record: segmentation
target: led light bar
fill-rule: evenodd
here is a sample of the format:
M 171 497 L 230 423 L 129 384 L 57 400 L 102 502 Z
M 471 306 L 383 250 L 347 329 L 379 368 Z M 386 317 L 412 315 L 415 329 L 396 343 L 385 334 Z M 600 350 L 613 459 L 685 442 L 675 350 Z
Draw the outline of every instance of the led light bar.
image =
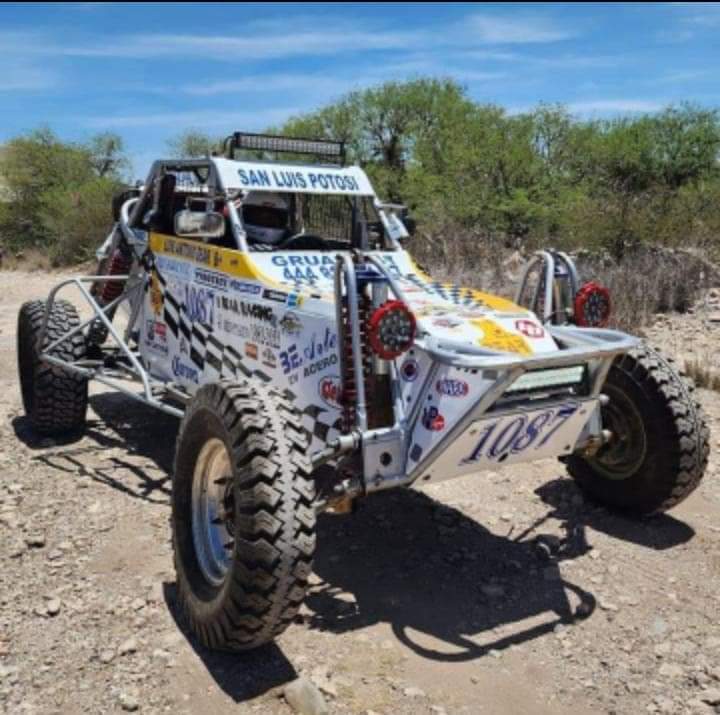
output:
M 526 373 L 519 378 L 506 390 L 506 394 L 524 391 L 532 391 L 550 388 L 568 387 L 576 385 L 582 382 L 585 374 L 585 365 L 567 367 L 534 371 Z
M 237 132 L 230 137 L 229 158 L 233 158 L 234 150 L 239 149 L 313 155 L 335 160 L 339 163 L 344 163 L 345 155 L 345 147 L 343 142 L 327 140 L 292 138 L 282 136 Z

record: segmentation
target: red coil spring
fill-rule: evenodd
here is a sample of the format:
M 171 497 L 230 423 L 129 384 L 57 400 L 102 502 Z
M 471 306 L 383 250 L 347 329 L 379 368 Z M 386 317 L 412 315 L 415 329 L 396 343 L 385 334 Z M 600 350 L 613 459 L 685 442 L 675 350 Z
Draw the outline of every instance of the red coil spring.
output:
M 120 249 L 116 249 L 113 255 L 106 275 L 121 275 L 126 274 L 130 270 L 131 264 L 130 258 L 125 256 Z M 119 296 L 123 289 L 123 282 L 119 281 L 106 281 L 101 292 L 100 297 L 102 304 L 106 305 Z
M 344 433 L 348 433 L 355 427 L 355 410 L 357 403 L 357 377 L 353 360 L 352 335 L 348 305 L 347 300 L 343 300 L 342 312 L 343 324 L 343 343 L 341 347 L 343 354 L 343 390 L 341 400 L 343 406 L 341 428 Z M 372 358 L 367 337 L 367 328 L 369 316 L 372 308 L 371 302 L 366 296 L 359 296 L 358 303 L 358 314 L 360 325 L 360 336 L 363 372 L 362 378 L 366 388 L 366 401 L 369 407 L 371 396 L 368 384 L 372 365 Z

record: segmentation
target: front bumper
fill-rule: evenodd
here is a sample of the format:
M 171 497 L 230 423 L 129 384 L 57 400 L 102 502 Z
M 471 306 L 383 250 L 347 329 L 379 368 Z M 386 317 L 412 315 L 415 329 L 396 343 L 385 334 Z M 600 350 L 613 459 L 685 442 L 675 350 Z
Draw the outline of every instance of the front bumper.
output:
M 411 354 L 403 358 L 415 364 L 415 376 L 410 383 L 403 379 L 404 367 L 403 361 L 393 366 L 396 424 L 391 428 L 365 431 L 361 438 L 363 452 L 365 490 L 372 491 L 415 482 L 434 482 L 504 465 L 566 455 L 601 437 L 602 429 L 599 406 L 600 393 L 613 360 L 640 344 L 638 339 L 613 330 L 547 326 L 560 350 L 524 358 L 514 354 L 497 352 L 458 342 L 440 341 L 428 337 L 418 340 Z M 513 390 L 513 384 L 529 373 L 581 365 L 583 369 L 583 389 L 552 390 L 552 386 L 534 390 Z M 525 378 L 527 385 L 533 384 L 533 380 Z

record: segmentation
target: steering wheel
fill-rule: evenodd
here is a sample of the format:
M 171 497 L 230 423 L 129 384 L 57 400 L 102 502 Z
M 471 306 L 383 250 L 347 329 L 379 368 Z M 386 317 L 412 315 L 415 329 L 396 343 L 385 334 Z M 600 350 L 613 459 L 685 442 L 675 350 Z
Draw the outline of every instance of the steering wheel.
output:
M 324 250 L 328 247 L 327 240 L 316 234 L 298 233 L 286 238 L 276 248 L 288 250 Z

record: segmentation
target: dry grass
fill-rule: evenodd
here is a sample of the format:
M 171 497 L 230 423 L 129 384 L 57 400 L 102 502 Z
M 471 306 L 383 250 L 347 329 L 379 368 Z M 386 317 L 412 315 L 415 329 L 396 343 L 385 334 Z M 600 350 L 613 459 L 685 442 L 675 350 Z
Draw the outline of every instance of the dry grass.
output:
M 720 392 L 720 373 L 707 367 L 707 362 L 695 358 L 692 360 L 686 360 L 684 366 L 684 373 L 694 381 L 696 386 L 702 388 Z
M 715 268 L 703 258 L 689 251 L 657 249 L 643 249 L 625 258 L 620 264 L 606 257 L 583 253 L 577 255 L 577 263 L 582 280 L 596 280 L 608 287 L 613 301 L 612 326 L 632 332 L 650 324 L 656 314 L 670 312 L 686 312 L 700 297 L 705 290 L 720 283 L 720 276 Z
M 0 259 L 0 269 L 7 270 L 48 271 L 52 269 L 52 261 L 48 252 L 44 252 L 34 248 L 28 248 L 21 251 L 13 252 L 6 250 L 3 251 Z

